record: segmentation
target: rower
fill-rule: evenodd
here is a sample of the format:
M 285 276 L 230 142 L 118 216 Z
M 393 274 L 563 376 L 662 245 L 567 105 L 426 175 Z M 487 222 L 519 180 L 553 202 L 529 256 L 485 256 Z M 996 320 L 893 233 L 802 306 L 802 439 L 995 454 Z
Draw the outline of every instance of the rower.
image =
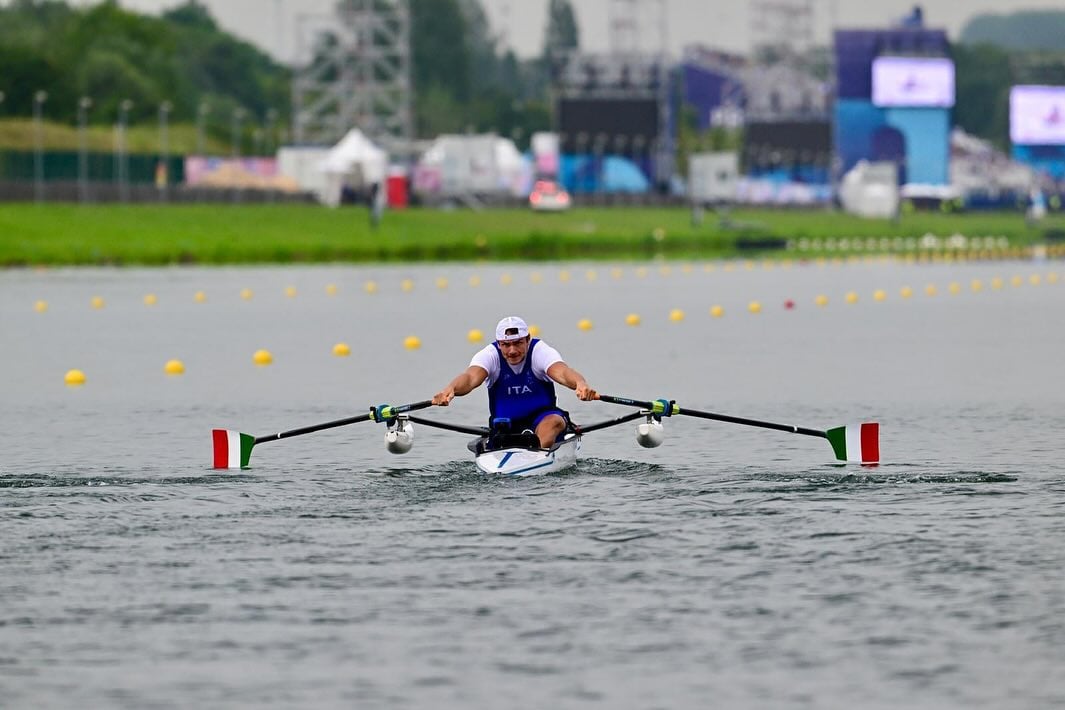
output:
M 548 449 L 572 426 L 567 412 L 557 406 L 554 383 L 558 383 L 575 391 L 577 398 L 583 401 L 595 400 L 597 395 L 580 373 L 565 363 L 557 350 L 543 341 L 531 337 L 526 322 L 518 316 L 508 316 L 498 322 L 495 333 L 495 341 L 475 354 L 468 367 L 432 398 L 432 404 L 447 407 L 455 396 L 464 396 L 487 381 L 490 413 L 489 425 L 498 419 L 508 419 L 510 431 L 521 432 L 527 429 L 534 433 L 541 448 Z

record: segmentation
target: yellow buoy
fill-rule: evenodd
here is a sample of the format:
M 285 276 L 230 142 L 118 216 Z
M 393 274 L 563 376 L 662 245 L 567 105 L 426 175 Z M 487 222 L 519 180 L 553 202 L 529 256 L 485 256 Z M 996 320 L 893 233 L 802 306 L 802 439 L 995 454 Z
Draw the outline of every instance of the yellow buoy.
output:
M 206 295 L 204 291 L 201 290 L 194 293 L 194 301 L 198 303 L 204 303 L 207 299 Z
M 541 330 L 538 325 L 530 324 L 528 329 L 531 336 L 536 337 L 540 337 Z
M 592 322 L 588 319 L 581 319 L 577 324 L 578 328 L 583 331 L 587 331 L 591 330 L 593 326 Z
M 503 285 L 509 285 L 513 282 L 513 277 L 508 273 L 503 273 L 500 278 L 500 283 Z
M 405 348 L 409 350 L 415 350 L 421 348 L 421 340 L 416 336 L 412 335 L 406 337 L 403 343 Z
M 95 296 L 91 298 L 90 304 L 93 309 L 100 309 L 104 308 L 105 303 L 103 298 L 99 296 Z
M 1058 274 L 1055 272 L 1050 272 L 1047 276 L 1047 282 L 1051 284 L 1057 283 L 1059 278 Z
M 588 269 L 585 274 L 586 280 L 590 282 L 596 281 L 598 277 L 598 272 L 594 270 Z
M 756 301 L 751 301 L 748 305 L 748 309 L 750 313 L 755 314 L 760 313 L 762 309 L 760 302 Z
M 1004 285 L 1004 280 L 1000 277 L 994 277 L 991 281 L 991 285 L 994 290 L 1001 290 Z
M 615 267 L 610 270 L 610 274 L 612 279 L 618 280 L 622 278 L 624 273 L 622 269 L 617 267 Z
M 961 292 L 961 287 L 959 283 L 955 282 L 951 282 L 948 287 L 949 292 L 952 294 L 957 294 Z
M 1032 286 L 1036 286 L 1040 285 L 1041 281 L 1041 277 L 1037 274 L 1032 274 L 1029 278 L 1029 282 Z
M 886 292 L 883 290 L 877 289 L 879 290 L 874 291 L 873 297 L 875 301 L 880 302 L 886 300 L 887 296 Z
M 724 314 L 724 310 L 722 306 L 719 305 L 715 305 L 710 308 L 710 315 L 715 318 L 721 318 Z
M 371 280 L 365 282 L 364 287 L 364 291 L 368 294 L 375 294 L 378 290 L 378 286 L 376 282 Z
M 669 277 L 672 273 L 672 268 L 668 265 L 662 265 L 659 269 L 659 274 L 664 277 Z
M 443 290 L 448 287 L 448 279 L 445 277 L 438 277 L 435 282 L 437 288 Z
M 683 310 L 679 309 L 672 309 L 669 314 L 669 320 L 675 322 L 679 322 L 684 320 L 685 316 Z
M 823 294 L 821 294 L 815 297 L 815 304 L 820 307 L 824 307 L 828 304 L 829 300 L 827 296 Z
M 978 292 L 982 291 L 983 287 L 983 282 L 979 279 L 973 279 L 971 282 L 970 287 L 973 292 Z
M 37 300 L 34 305 L 35 312 L 42 313 L 48 311 L 48 305 L 47 301 L 41 300 Z
M 143 301 L 146 306 L 153 306 L 157 304 L 157 295 L 150 293 L 145 295 Z
M 571 275 L 568 270 L 561 270 L 558 275 L 559 281 L 566 282 L 570 281 Z
M 852 291 L 846 294 L 845 299 L 846 303 L 851 304 L 857 303 L 859 299 L 858 294 Z
M 477 287 L 481 284 L 481 280 L 480 276 L 476 275 L 471 275 L 468 280 L 468 285 L 471 287 Z
M 297 289 L 293 286 L 287 286 L 284 291 L 286 297 L 293 298 L 297 295 Z
M 350 355 L 351 351 L 349 346 L 346 343 L 340 342 L 335 344 L 333 348 L 333 355 L 340 357 L 346 357 Z
M 937 295 L 937 287 L 933 284 L 928 284 L 925 288 L 925 292 L 929 297 Z
M 1011 278 L 1011 285 L 1015 287 L 1019 287 L 1023 285 L 1023 278 L 1018 275 Z
M 470 329 L 467 334 L 467 340 L 472 343 L 478 343 L 483 341 L 483 334 L 481 330 L 477 329 Z
M 401 283 L 401 287 L 402 291 L 407 292 L 413 291 L 415 285 L 412 279 L 408 278 L 404 278 Z
M 907 299 L 913 296 L 913 292 L 912 288 L 908 286 L 905 286 L 900 289 L 900 295 L 903 299 Z
M 86 376 L 81 370 L 75 369 L 70 369 L 65 375 L 64 381 L 67 386 L 79 386 L 85 384 L 86 380 Z
M 327 295 L 331 296 L 335 296 L 338 292 L 338 287 L 334 284 L 331 283 L 326 285 L 325 290 Z
M 182 361 L 175 359 L 171 359 L 166 362 L 164 366 L 164 372 L 168 375 L 182 375 L 185 371 L 185 367 Z
M 641 319 L 639 315 L 635 313 L 631 313 L 626 316 L 625 321 L 627 325 L 632 326 L 637 326 L 641 324 Z
M 646 267 L 641 266 L 636 268 L 635 273 L 636 277 L 641 279 L 646 278 L 648 274 L 648 271 Z
M 253 292 L 250 288 L 245 288 L 240 291 L 240 297 L 244 300 L 251 300 L 253 297 Z
M 533 272 L 530 276 L 530 281 L 537 284 L 542 282 L 543 278 L 542 274 L 539 272 Z
M 256 366 L 265 366 L 271 364 L 273 360 L 272 354 L 268 351 L 264 349 L 259 349 L 253 355 L 253 361 Z

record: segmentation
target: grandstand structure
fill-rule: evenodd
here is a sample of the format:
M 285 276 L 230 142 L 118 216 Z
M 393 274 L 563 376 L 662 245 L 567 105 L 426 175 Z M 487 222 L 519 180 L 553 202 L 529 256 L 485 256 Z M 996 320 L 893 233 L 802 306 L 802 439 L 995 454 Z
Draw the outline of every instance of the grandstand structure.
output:
M 557 52 L 553 58 L 553 103 L 561 150 L 564 154 L 587 157 L 596 164 L 606 156 L 625 157 L 637 165 L 652 183 L 664 189 L 674 172 L 674 135 L 670 101 L 671 65 L 667 55 L 666 0 L 611 0 L 609 7 L 610 48 L 606 53 Z M 584 190 L 598 192 L 602 187 L 593 179 L 582 182 Z
M 409 0 L 339 0 L 332 18 L 305 16 L 297 23 L 298 45 L 311 47 L 306 64 L 295 71 L 292 84 L 293 138 L 296 145 L 333 145 L 352 127 L 357 126 L 374 142 L 400 152 L 412 142 L 413 134 L 410 23 Z

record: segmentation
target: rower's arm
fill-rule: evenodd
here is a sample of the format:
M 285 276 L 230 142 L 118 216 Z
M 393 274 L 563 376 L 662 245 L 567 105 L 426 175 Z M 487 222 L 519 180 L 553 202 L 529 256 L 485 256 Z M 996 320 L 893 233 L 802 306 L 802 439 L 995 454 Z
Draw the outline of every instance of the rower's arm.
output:
M 546 371 L 549 377 L 555 381 L 571 389 L 575 390 L 578 399 L 585 401 L 595 400 L 597 393 L 588 384 L 583 376 L 576 370 L 568 366 L 565 362 L 560 361 L 551 365 Z
M 432 397 L 432 404 L 439 406 L 447 406 L 455 396 L 463 396 L 474 390 L 484 382 L 489 374 L 485 369 L 476 365 L 472 365 L 457 376 L 441 391 Z

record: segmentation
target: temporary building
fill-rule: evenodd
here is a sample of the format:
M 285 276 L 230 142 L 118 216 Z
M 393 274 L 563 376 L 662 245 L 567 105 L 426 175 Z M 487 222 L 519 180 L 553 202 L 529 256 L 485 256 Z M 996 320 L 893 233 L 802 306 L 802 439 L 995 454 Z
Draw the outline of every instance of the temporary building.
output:
M 388 154 L 372 142 L 358 128 L 353 128 L 327 153 L 319 165 L 319 170 L 325 175 L 324 188 L 321 198 L 324 203 L 333 206 L 339 205 L 345 188 L 358 192 L 367 192 L 375 183 L 382 190 L 388 167 Z

